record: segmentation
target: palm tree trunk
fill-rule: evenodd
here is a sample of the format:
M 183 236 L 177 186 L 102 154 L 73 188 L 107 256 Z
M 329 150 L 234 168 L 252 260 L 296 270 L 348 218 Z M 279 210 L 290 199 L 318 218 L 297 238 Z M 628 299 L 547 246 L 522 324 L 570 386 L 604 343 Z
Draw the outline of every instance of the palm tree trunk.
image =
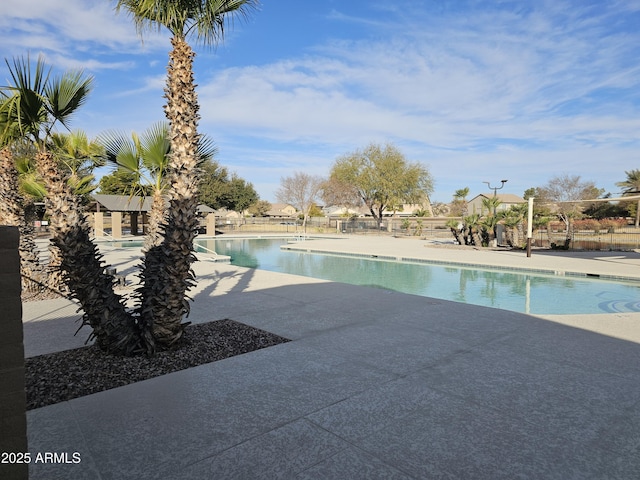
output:
M 140 316 L 153 325 L 153 333 L 158 344 L 168 346 L 176 342 L 181 336 L 186 324 L 182 324 L 182 317 L 190 313 L 187 292 L 195 283 L 195 276 L 190 266 L 196 259 L 192 249 L 198 225 L 197 216 L 198 169 L 197 164 L 199 135 L 197 131 L 199 116 L 192 66 L 195 54 L 183 37 L 175 36 L 171 39 L 173 48 L 169 55 L 168 77 L 165 92 L 166 99 L 165 112 L 170 124 L 171 153 L 168 171 L 170 185 L 168 213 L 162 226 L 164 237 L 162 244 L 147 251 L 143 263 L 141 277 L 143 284 L 138 291 L 141 298 Z
M 45 182 L 48 193 L 45 204 L 50 216 L 50 227 L 52 234 L 52 242 L 60 251 L 62 255 L 61 267 L 72 296 L 79 301 L 84 312 L 81 326 L 90 325 L 93 330 L 88 340 L 95 339 L 98 346 L 103 350 L 118 354 L 131 355 L 144 352 L 153 353 L 153 339 L 146 325 L 132 316 L 126 309 L 119 295 L 114 293 L 112 277 L 105 274 L 102 256 L 90 237 L 90 226 L 86 219 L 79 197 L 72 193 L 54 157 L 48 152 L 40 152 L 36 158 L 37 170 Z
M 5 224 L 18 227 L 20 236 L 19 245 L 20 266 L 23 290 L 32 293 L 40 291 L 47 286 L 47 277 L 45 269 L 40 262 L 38 249 L 35 240 L 35 231 L 28 214 L 29 207 L 19 192 L 18 172 L 15 167 L 13 156 L 9 149 L 1 149 L 0 154 L 0 220 Z
M 153 199 L 148 222 L 148 229 L 144 244 L 144 250 L 145 252 L 161 244 L 162 242 L 162 227 L 165 210 L 165 201 L 161 191 L 156 191 L 153 195 Z

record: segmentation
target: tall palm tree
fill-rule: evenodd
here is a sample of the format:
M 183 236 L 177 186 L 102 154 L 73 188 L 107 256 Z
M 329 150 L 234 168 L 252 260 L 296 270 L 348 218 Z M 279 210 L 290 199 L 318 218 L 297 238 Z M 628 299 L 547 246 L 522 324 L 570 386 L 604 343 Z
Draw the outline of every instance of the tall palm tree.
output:
M 154 336 L 160 344 L 171 345 L 181 337 L 184 327 L 182 317 L 190 312 L 186 294 L 196 281 L 190 265 L 196 260 L 193 251 L 193 242 L 197 230 L 198 178 L 197 160 L 199 110 L 192 68 L 195 53 L 187 41 L 187 37 L 194 36 L 197 41 L 205 45 L 215 45 L 223 39 L 228 20 L 238 17 L 246 17 L 251 9 L 258 5 L 258 0 L 119 0 L 116 9 L 128 12 L 132 17 L 139 33 L 149 29 L 167 29 L 171 35 L 172 49 L 169 54 L 168 72 L 165 93 L 166 100 L 165 113 L 170 125 L 171 150 L 169 168 L 169 203 L 163 228 L 164 239 L 162 245 L 151 249 L 145 255 L 141 277 L 143 284 L 138 291 L 141 299 L 140 316 L 153 324 Z
M 160 245 L 163 237 L 161 228 L 165 215 L 165 194 L 169 188 L 167 174 L 170 150 L 169 133 L 169 125 L 165 122 L 157 122 L 140 135 L 134 132 L 129 137 L 122 132 L 110 131 L 99 136 L 99 141 L 104 147 L 107 160 L 113 165 L 126 171 L 133 173 L 137 181 L 130 186 L 129 194 L 144 197 L 150 190 L 152 198 L 152 205 L 149 217 L 147 233 L 144 246 L 145 252 L 156 246 Z M 208 136 L 201 136 L 198 148 L 198 164 L 212 158 L 217 150 Z
M 152 350 L 153 341 L 143 321 L 138 321 L 130 315 L 120 297 L 114 293 L 112 278 L 104 274 L 104 264 L 97 248 L 90 238 L 90 230 L 80 197 L 74 193 L 68 181 L 70 173 L 62 169 L 50 147 L 50 140 L 55 127 L 59 124 L 66 128 L 73 114 L 85 103 L 94 80 L 80 71 L 70 71 L 53 78 L 49 69 L 40 57 L 33 71 L 28 58 L 15 58 L 12 65 L 7 61 L 13 84 L 2 88 L 4 98 L 0 106 L 0 118 L 5 119 L 0 137 L 4 141 L 18 137 L 29 140 L 37 149 L 35 160 L 39 177 L 44 183 L 47 192 L 45 206 L 50 216 L 50 229 L 52 233 L 52 242 L 63 253 L 61 265 L 72 295 L 79 301 L 84 312 L 83 323 L 90 325 L 93 329 L 91 336 L 102 349 L 127 354 Z
M 623 188 L 624 195 L 640 195 L 640 169 L 633 169 L 635 170 L 625 171 L 627 178 L 626 180 L 621 182 L 617 182 L 616 185 Z M 635 226 L 636 228 L 640 227 L 640 199 L 638 199 L 636 205 Z

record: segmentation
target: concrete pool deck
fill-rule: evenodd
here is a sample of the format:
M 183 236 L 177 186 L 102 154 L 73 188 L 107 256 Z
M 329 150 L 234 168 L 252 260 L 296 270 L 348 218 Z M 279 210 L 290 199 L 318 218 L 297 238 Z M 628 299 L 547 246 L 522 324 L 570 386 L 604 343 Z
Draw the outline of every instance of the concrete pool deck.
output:
M 611 314 L 547 319 L 506 311 L 209 262 L 203 254 L 194 269 L 199 278 L 189 321 L 200 322 L 229 318 L 291 338 L 292 342 L 28 412 L 28 433 L 30 452 L 78 452 L 82 460 L 77 464 L 31 464 L 30 478 L 143 479 L 295 479 L 556 478 L 637 478 L 640 473 L 640 314 Z M 539 268 L 639 278 L 640 255 L 634 252 L 534 253 L 529 259 L 522 253 L 430 248 L 425 241 L 384 237 L 350 237 L 339 240 L 314 240 L 297 247 L 319 249 L 337 248 L 349 253 L 427 258 L 516 268 L 528 260 Z M 24 303 L 25 354 L 29 356 L 81 346 L 89 331 L 75 336 L 76 305 L 64 300 Z M 105 260 L 129 276 L 138 256 L 134 250 L 104 248 Z M 576 322 L 581 329 L 559 322 Z

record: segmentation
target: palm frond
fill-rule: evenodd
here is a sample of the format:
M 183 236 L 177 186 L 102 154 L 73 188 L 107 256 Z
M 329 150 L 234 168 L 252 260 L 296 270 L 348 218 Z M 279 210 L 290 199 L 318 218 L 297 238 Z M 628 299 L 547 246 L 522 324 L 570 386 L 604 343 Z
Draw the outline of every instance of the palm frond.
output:
M 58 121 L 67 128 L 69 119 L 81 106 L 85 104 L 92 89 L 94 82 L 93 77 L 85 75 L 82 70 L 66 72 L 62 75 L 55 78 L 45 86 L 46 107 L 48 111 L 56 121 Z
M 169 130 L 169 126 L 167 122 L 158 122 L 145 131 L 141 137 L 140 142 L 140 152 L 144 166 L 148 169 L 156 180 L 157 185 L 157 177 L 163 177 L 168 163 L 168 156 L 170 149 Z
M 210 136 L 204 134 L 200 136 L 198 143 L 198 151 L 197 149 L 199 160 L 197 165 L 201 165 L 205 162 L 214 160 L 217 155 L 219 151 L 213 140 Z

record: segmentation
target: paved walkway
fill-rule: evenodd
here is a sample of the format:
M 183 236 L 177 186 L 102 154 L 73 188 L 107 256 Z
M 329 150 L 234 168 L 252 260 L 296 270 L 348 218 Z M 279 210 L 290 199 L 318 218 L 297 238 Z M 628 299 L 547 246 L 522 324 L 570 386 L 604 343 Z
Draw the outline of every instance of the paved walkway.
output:
M 505 311 L 203 261 L 194 265 L 199 279 L 189 320 L 196 322 L 230 318 L 291 338 L 292 342 L 28 412 L 30 452 L 79 452 L 80 464 L 31 465 L 31 479 L 119 479 L 418 479 L 437 478 L 482 479 L 517 478 L 636 479 L 640 471 L 640 314 L 582 316 L 577 328 L 552 320 Z M 529 260 L 522 253 L 449 250 L 425 246 L 425 241 L 379 237 L 352 237 L 339 240 L 315 240 L 298 248 L 337 249 L 354 253 L 440 259 L 514 267 L 526 263 L 539 268 L 638 278 L 639 253 L 550 254 L 535 252 Z M 74 338 L 75 305 L 63 300 L 25 304 L 25 349 L 27 356 L 74 347 L 86 337 Z M 130 251 L 105 249 L 106 259 L 121 272 L 131 272 L 136 260 Z

